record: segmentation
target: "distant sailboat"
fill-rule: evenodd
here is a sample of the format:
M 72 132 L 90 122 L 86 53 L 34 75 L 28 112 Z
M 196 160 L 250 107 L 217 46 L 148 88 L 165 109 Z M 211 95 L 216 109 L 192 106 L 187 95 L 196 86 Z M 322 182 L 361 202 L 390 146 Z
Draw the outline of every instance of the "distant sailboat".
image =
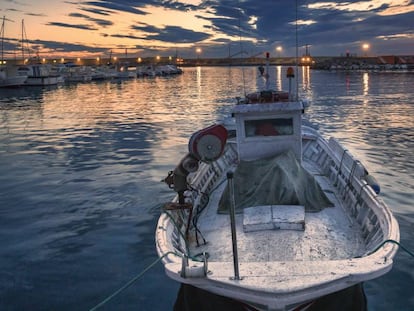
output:
M 33 64 L 23 65 L 18 68 L 18 72 L 22 75 L 26 75 L 27 79 L 24 85 L 35 86 L 43 86 L 56 85 L 60 83 L 64 82 L 64 78 L 60 75 L 53 73 L 50 65 L 40 63 L 38 60 L 37 62 Z M 24 63 L 25 61 L 24 47 L 24 43 L 27 42 L 27 38 L 24 24 L 24 20 L 22 20 L 22 56 Z M 29 61 L 30 59 L 30 53 L 29 55 Z
M 11 65 L 7 65 L 4 56 L 4 49 L 5 19 L 5 15 L 3 18 L 0 34 L 1 36 L 1 51 L 0 74 L 0 87 L 14 87 L 19 86 L 24 84 L 27 78 L 27 75 L 19 75 L 16 67 Z

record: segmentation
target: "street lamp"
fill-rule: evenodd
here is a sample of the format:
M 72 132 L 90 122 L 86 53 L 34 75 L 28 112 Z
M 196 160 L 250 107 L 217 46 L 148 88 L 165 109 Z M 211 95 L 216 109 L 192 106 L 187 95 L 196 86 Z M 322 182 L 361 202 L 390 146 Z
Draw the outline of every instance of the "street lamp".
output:
M 277 45 L 276 50 L 278 53 L 278 57 L 280 57 L 280 53 L 281 53 L 283 49 L 282 46 L 278 46 Z
M 367 53 L 370 47 L 371 46 L 367 43 L 364 43 L 362 46 L 362 48 L 365 52 L 365 56 L 367 56 Z
M 196 50 L 197 56 L 197 63 L 199 63 L 200 53 L 201 55 L 202 49 L 201 48 L 197 48 Z

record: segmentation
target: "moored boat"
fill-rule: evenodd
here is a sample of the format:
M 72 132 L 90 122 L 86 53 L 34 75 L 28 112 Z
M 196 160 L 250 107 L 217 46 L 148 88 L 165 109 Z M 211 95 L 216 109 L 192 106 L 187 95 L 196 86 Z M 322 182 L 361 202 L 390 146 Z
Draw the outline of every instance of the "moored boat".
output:
M 4 57 L 4 51 L 3 47 L 4 43 L 5 25 L 5 20 L 7 19 L 3 16 L 2 24 L 0 29 L 1 43 L 2 49 L 1 47 L 0 70 L 0 87 L 13 87 L 20 86 L 26 82 L 27 76 L 19 75 L 17 69 L 14 65 L 8 65 Z
M 0 87 L 15 87 L 22 86 L 25 82 L 27 80 L 27 76 L 18 74 L 17 68 L 15 66 L 1 65 L 0 66 Z
M 189 140 L 189 150 L 174 170 L 169 173 L 165 181 L 177 194 L 176 198 L 165 206 L 159 219 L 155 235 L 157 251 L 170 278 L 222 296 L 233 298 L 263 310 L 293 310 L 326 295 L 381 276 L 391 270 L 398 247 L 394 242 L 399 242 L 399 226 L 391 212 L 379 195 L 379 185 L 360 161 L 334 138 L 327 140 L 315 129 L 303 123 L 302 117 L 307 105 L 290 92 L 283 92 L 266 89 L 239 98 L 233 110 L 235 126 L 217 124 L 194 133 Z
M 30 86 L 47 86 L 56 85 L 64 82 L 64 77 L 59 74 L 53 74 L 51 66 L 44 64 L 30 64 L 28 65 L 23 65 L 19 66 L 18 71 L 19 75 L 27 76 L 25 83 L 25 85 Z

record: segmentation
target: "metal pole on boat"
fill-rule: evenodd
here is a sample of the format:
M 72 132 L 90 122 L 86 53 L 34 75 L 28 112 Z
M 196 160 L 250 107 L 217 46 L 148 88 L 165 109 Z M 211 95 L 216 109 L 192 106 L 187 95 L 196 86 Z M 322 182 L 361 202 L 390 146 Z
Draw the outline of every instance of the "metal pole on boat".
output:
M 236 280 L 240 280 L 239 271 L 238 255 L 237 248 L 237 237 L 236 233 L 235 212 L 235 202 L 234 191 L 233 172 L 227 172 L 227 176 L 229 189 L 230 193 L 230 218 L 231 226 L 232 242 L 233 252 L 234 274 L 234 279 Z
M 292 90 L 291 81 L 293 77 L 294 79 L 294 72 L 292 67 L 288 67 L 287 69 L 287 73 L 286 75 L 289 81 L 289 100 L 290 100 L 294 99 L 292 97 Z
M 266 83 L 266 87 L 265 85 L 266 89 L 264 90 L 269 90 L 269 61 L 270 53 L 268 52 L 266 52 L 266 71 L 265 75 Z

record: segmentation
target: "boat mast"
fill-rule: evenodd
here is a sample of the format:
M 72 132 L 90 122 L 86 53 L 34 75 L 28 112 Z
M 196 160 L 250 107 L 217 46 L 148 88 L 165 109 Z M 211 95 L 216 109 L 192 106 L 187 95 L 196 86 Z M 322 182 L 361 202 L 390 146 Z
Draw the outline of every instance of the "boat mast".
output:
M 270 54 L 269 52 L 266 52 L 266 65 L 265 80 L 266 82 L 265 86 L 265 90 L 269 90 L 269 64 L 270 66 L 269 62 Z
M 22 19 L 21 28 L 22 28 L 21 31 L 22 38 L 21 39 L 21 45 L 22 55 L 23 63 L 25 59 L 24 50 L 24 19 Z
M 24 49 L 25 49 L 24 45 L 25 41 L 27 43 L 28 55 L 28 59 L 30 59 L 31 58 L 29 42 L 28 41 L 26 32 L 24 23 L 24 19 L 22 19 L 21 29 L 22 35 L 21 42 L 21 46 L 23 62 L 25 61 L 25 53 Z
M 4 60 L 4 38 L 5 28 L 4 30 L 5 24 L 5 16 L 3 16 L 3 19 L 1 29 L 1 34 L 0 32 L 1 38 L 1 62 L 0 64 L 3 64 Z

